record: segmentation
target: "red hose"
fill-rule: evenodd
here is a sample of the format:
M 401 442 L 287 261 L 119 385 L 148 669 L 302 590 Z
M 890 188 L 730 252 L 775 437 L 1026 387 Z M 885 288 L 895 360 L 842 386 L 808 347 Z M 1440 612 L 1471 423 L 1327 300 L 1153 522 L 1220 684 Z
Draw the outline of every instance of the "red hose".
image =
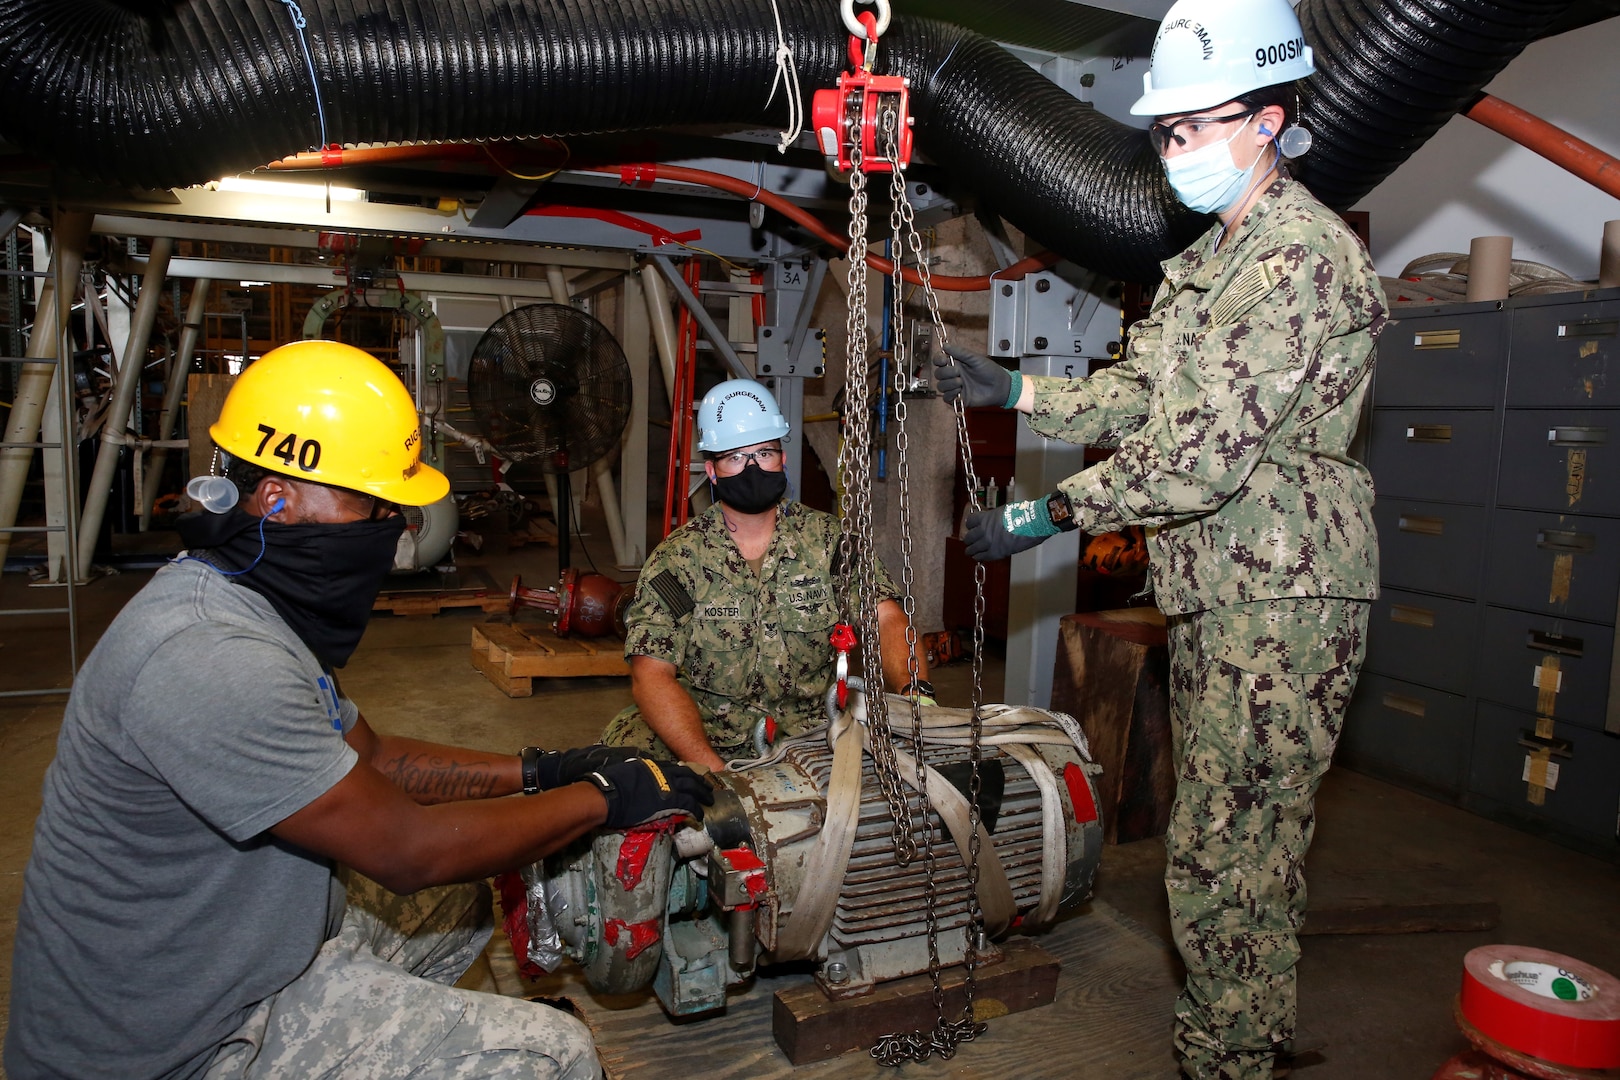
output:
M 646 163 L 620 166 L 583 166 L 581 170 L 620 176 L 625 183 L 649 184 L 659 178 L 690 183 L 722 190 L 772 208 L 839 249 L 847 249 L 849 241 L 808 212 L 775 193 L 760 189 L 757 184 L 720 173 L 666 164 Z M 264 167 L 276 171 L 292 171 L 428 160 L 463 161 L 487 158 L 484 147 L 470 144 L 419 144 L 415 145 L 348 149 L 335 147 L 323 151 L 298 153 Z M 994 281 L 1018 280 L 1031 272 L 1051 267 L 1060 257 L 1049 251 L 1024 259 L 992 275 L 970 277 L 932 274 L 930 281 L 935 290 L 949 292 L 989 291 Z M 890 260 L 868 254 L 867 265 L 882 274 L 893 274 L 894 266 Z M 902 280 L 918 286 L 923 281 L 914 269 L 902 268 Z
M 634 165 L 586 167 L 582 170 L 619 175 L 625 183 L 649 184 L 657 179 L 675 180 L 716 188 L 768 206 L 801 225 L 823 240 L 842 249 L 848 249 L 849 237 L 839 235 L 811 214 L 778 195 L 761 189 L 757 184 L 724 174 L 672 165 L 647 163 Z M 994 280 L 1012 280 L 1021 278 L 1030 272 L 1050 267 L 1060 260 L 1053 252 L 1043 252 L 1024 259 L 991 276 L 966 277 L 947 275 L 932 275 L 930 281 L 935 290 L 955 292 L 985 291 L 991 288 Z M 868 266 L 883 274 L 892 274 L 895 266 L 890 260 L 870 254 L 865 258 Z M 923 279 L 912 269 L 902 269 L 903 281 L 919 286 Z
M 1464 115 L 1530 149 L 1610 195 L 1620 198 L 1620 160 L 1544 120 L 1492 95 L 1482 93 Z

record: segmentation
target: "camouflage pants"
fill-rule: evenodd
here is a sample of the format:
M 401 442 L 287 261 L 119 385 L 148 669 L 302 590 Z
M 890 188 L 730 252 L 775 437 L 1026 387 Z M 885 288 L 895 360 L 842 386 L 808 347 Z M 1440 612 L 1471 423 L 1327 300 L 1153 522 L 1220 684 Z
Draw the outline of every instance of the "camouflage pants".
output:
M 348 878 L 348 905 L 340 932 L 326 943 L 304 974 L 259 1006 L 222 1046 L 206 1073 L 207 1080 L 226 1080 L 403 1077 L 426 1078 L 547 1078 L 593 1080 L 601 1075 L 590 1034 L 578 1019 L 540 1004 L 452 987 L 486 945 L 493 929 L 489 888 L 482 883 L 426 889 L 402 898 L 353 873 Z
M 1294 1035 L 1299 930 L 1307 904 L 1301 867 L 1314 830 L 1313 797 L 1329 766 L 1363 656 L 1368 604 L 1360 600 L 1292 599 L 1243 604 L 1170 619 L 1171 693 L 1178 785 L 1167 836 L 1167 887 L 1173 934 L 1187 970 L 1186 985 L 1176 1004 L 1174 1044 L 1187 1077 L 1232 1080 L 1271 1077 L 1275 1055 Z
M 674 753 L 644 720 L 638 707 L 633 705 L 621 710 L 608 724 L 599 740 L 606 745 L 634 749 L 658 760 L 677 760 Z M 744 733 L 738 742 L 738 733 L 706 722 L 705 732 L 716 752 L 723 760 L 754 755 L 751 733 Z

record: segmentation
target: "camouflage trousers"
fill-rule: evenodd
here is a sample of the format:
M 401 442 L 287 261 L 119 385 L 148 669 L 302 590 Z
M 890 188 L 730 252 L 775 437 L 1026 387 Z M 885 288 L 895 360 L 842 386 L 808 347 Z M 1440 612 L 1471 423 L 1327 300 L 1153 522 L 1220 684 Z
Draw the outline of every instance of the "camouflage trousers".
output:
M 676 760 L 676 755 L 644 720 L 638 707 L 633 705 L 620 711 L 607 725 L 600 739 L 606 745 L 637 750 L 657 760 Z M 740 734 L 716 724 L 705 723 L 705 733 L 716 752 L 723 760 L 751 757 L 755 754 L 750 730 Z
M 356 874 L 348 874 L 348 904 L 340 932 L 325 944 L 307 970 L 279 993 L 261 1003 L 221 1047 L 205 1075 L 208 1080 L 228 1080 L 404 1077 L 427 1078 L 547 1078 L 593 1080 L 601 1075 L 591 1036 L 580 1020 L 542 1004 L 452 987 L 482 951 L 493 931 L 490 889 L 483 883 L 425 889 L 403 898 Z
M 1172 929 L 1188 975 L 1175 1009 L 1174 1044 L 1185 1074 L 1195 1080 L 1270 1078 L 1275 1056 L 1294 1036 L 1299 929 L 1307 906 L 1302 864 L 1314 830 L 1313 798 L 1331 760 L 1363 657 L 1368 602 L 1311 598 L 1257 602 L 1173 617 L 1170 622 L 1171 696 L 1178 784 L 1167 837 L 1167 887 Z

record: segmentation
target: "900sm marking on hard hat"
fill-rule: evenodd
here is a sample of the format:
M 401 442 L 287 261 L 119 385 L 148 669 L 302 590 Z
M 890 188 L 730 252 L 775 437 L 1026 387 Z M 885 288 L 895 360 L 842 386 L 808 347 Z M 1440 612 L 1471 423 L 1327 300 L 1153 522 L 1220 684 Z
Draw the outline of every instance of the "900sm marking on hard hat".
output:
M 1274 65 L 1298 58 L 1305 52 L 1305 41 L 1300 37 L 1255 50 L 1255 63 L 1257 68 Z
M 538 378 L 532 382 L 529 391 L 532 400 L 539 405 L 548 405 L 554 401 L 557 395 L 556 386 L 549 378 Z
M 299 468 L 303 471 L 310 472 L 317 469 L 321 455 L 321 446 L 318 440 L 312 439 L 300 440 L 296 433 L 287 433 L 270 452 L 288 466 L 294 463 L 295 456 Z M 265 448 L 278 433 L 276 428 L 261 423 L 256 426 L 264 435 L 255 451 L 255 456 L 261 458 L 265 455 Z

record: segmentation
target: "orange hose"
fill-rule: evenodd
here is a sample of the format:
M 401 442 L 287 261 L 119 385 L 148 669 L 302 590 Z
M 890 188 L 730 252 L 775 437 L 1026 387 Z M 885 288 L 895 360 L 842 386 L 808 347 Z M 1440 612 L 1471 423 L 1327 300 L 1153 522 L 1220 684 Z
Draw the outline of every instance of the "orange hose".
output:
M 818 219 L 775 193 L 762 190 L 756 184 L 724 174 L 678 166 L 648 163 L 635 165 L 587 167 L 583 170 L 619 175 L 628 182 L 651 182 L 656 179 L 677 180 L 716 188 L 771 207 L 807 229 L 823 240 L 840 248 L 848 249 L 848 237 L 837 234 Z M 991 276 L 968 277 L 947 275 L 932 275 L 930 281 L 935 290 L 957 292 L 988 291 L 995 281 L 1020 279 L 1028 273 L 1054 265 L 1060 258 L 1053 252 L 1044 252 L 1026 258 Z M 893 261 L 869 254 L 865 259 L 869 267 L 883 274 L 894 273 Z M 923 279 L 912 269 L 902 269 L 903 281 L 919 286 Z
M 1530 149 L 1610 195 L 1620 198 L 1620 159 L 1507 102 L 1488 94 L 1481 94 L 1464 115 Z
M 333 147 L 325 150 L 297 153 L 262 167 L 269 171 L 294 171 L 427 160 L 451 161 L 456 160 L 485 160 L 485 154 L 479 146 L 468 144 L 434 144 L 351 148 Z

